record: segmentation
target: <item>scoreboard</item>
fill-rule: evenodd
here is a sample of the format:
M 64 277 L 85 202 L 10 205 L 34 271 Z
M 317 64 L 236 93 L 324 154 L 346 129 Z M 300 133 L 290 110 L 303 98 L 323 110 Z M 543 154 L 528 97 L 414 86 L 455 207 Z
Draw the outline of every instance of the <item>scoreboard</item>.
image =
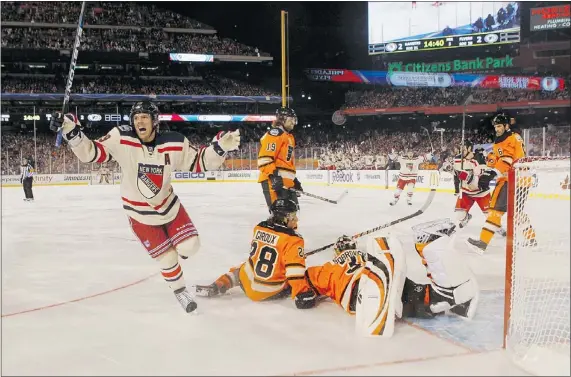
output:
M 511 31 L 501 31 L 485 33 L 446 36 L 428 39 L 408 40 L 396 42 L 369 44 L 369 54 L 394 53 L 407 52 L 423 50 L 434 50 L 450 48 L 473 47 L 488 45 L 517 43 L 520 42 L 520 30 L 513 30 Z

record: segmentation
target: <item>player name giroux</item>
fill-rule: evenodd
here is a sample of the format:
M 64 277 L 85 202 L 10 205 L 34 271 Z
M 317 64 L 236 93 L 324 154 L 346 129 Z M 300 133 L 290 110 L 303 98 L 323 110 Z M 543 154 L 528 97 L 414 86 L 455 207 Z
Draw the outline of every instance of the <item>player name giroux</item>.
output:
M 278 241 L 279 237 L 278 235 L 274 235 L 258 230 L 257 230 L 254 238 L 257 240 L 264 242 L 273 246 L 276 246 Z

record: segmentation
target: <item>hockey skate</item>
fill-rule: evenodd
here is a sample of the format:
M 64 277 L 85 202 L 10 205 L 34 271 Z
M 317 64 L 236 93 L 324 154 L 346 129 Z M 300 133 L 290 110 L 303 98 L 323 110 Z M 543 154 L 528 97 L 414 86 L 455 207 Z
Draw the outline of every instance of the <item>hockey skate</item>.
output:
M 197 308 L 197 304 L 190 293 L 186 288 L 186 286 L 175 291 L 174 292 L 175 295 L 177 299 L 183 308 L 187 313 L 191 313 L 192 312 Z
M 410 207 L 412 204 L 411 200 L 407 200 L 407 203 Z
M 460 228 L 464 228 L 468 223 L 471 220 L 472 216 L 472 215 L 468 213 L 466 217 L 461 221 L 459 222 L 459 226 Z
M 398 198 L 395 198 L 395 199 L 390 202 L 389 201 L 390 206 L 394 206 L 398 201 Z
M 501 227 L 495 232 L 498 234 L 503 237 L 506 237 L 507 235 L 507 233 L 505 229 Z
M 482 255 L 486 251 L 487 245 L 486 243 L 478 239 L 468 238 L 466 242 L 470 248 L 471 251 L 477 254 Z

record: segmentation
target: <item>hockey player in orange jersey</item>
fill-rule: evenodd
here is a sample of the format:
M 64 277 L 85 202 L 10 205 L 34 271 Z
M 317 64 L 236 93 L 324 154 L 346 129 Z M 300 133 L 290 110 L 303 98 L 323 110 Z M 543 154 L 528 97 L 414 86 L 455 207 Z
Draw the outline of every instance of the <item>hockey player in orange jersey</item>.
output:
M 481 229 L 480 239 L 468 238 L 467 243 L 473 251 L 479 254 L 483 254 L 494 235 L 501 227 L 501 218 L 507 210 L 508 185 L 507 178 L 510 169 L 516 161 L 526 156 L 523 140 L 520 135 L 510 130 L 510 124 L 514 121 L 504 114 L 498 114 L 493 118 L 492 123 L 494 125 L 496 136 L 493 147 L 493 160 L 489 158 L 489 168 L 482 173 L 478 180 L 478 187 L 483 190 L 488 189 L 491 180 L 496 179 L 496 184 L 490 200 L 490 210 L 485 224 Z M 520 221 L 526 225 L 523 232 L 530 246 L 536 245 L 535 232 L 528 218 L 524 214 L 525 218 Z
M 300 181 L 296 178 L 295 157 L 294 153 L 295 147 L 295 139 L 291 132 L 297 124 L 297 117 L 294 111 L 289 108 L 281 107 L 276 112 L 276 119 L 272 125 L 272 127 L 260 140 L 260 150 L 258 156 L 259 179 L 258 181 L 261 185 L 265 200 L 269 209 L 274 201 L 279 198 L 284 199 L 288 198 L 298 203 L 296 194 L 289 189 L 293 188 L 299 191 L 303 191 Z
M 316 292 L 311 288 L 306 279 L 306 273 L 304 249 L 304 239 L 296 232 L 297 226 L 297 204 L 289 199 L 277 199 L 271 206 L 271 215 L 269 219 L 260 223 L 254 228 L 249 259 L 237 267 L 231 268 L 229 272 L 221 276 L 213 283 L 207 286 L 197 285 L 196 289 L 197 295 L 209 297 L 216 296 L 238 285 L 252 301 L 260 301 L 281 298 L 290 295 L 295 301 L 296 307 L 300 309 L 310 308 L 314 306 L 317 298 Z
M 399 240 L 391 237 L 372 237 L 367 241 L 366 252 L 358 250 L 355 241 L 346 236 L 340 237 L 334 247 L 336 257 L 323 265 L 308 268 L 307 275 L 310 283 L 317 293 L 330 298 L 350 314 L 356 314 L 356 327 L 358 332 L 368 335 L 378 335 L 390 337 L 394 330 L 394 317 L 411 317 L 434 318 L 437 314 L 450 313 L 469 319 L 473 317 L 477 307 L 479 295 L 477 282 L 469 268 L 459 255 L 452 250 L 453 234 L 456 226 L 448 219 L 442 219 L 413 226 L 415 241 L 415 248 L 420 257 L 421 263 L 426 267 L 428 284 L 415 282 L 407 276 L 406 258 Z

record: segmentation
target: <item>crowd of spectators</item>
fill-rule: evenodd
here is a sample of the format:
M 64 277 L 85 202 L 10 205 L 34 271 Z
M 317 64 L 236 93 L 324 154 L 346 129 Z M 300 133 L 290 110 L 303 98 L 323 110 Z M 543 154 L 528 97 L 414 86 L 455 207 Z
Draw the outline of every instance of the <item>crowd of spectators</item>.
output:
M 268 54 L 260 51 L 255 47 L 248 46 L 230 38 L 222 38 L 215 34 L 181 33 L 166 31 L 162 28 L 213 29 L 208 26 L 176 13 L 160 9 L 156 5 L 148 4 L 120 2 L 100 2 L 87 10 L 85 25 L 130 26 L 134 29 L 100 29 L 84 28 L 80 50 L 87 51 L 108 51 L 162 53 L 176 52 L 187 53 L 262 56 L 268 56 Z M 2 2 L 1 11 L 2 21 L 15 21 L 33 23 L 44 23 L 75 24 L 80 11 L 81 2 Z M 75 40 L 76 28 L 64 27 L 60 28 L 14 27 L 5 26 L 1 31 L 1 46 L 8 48 L 51 49 L 71 49 Z
M 85 94 L 99 93 L 108 94 L 116 93 L 125 94 L 151 94 L 160 95 L 164 94 L 179 95 L 217 95 L 240 96 L 275 96 L 279 94 L 270 90 L 237 80 L 218 76 L 209 76 L 202 81 L 179 79 L 148 79 L 120 76 L 75 76 L 73 92 Z M 65 86 L 65 79 L 63 78 L 37 76 L 33 77 L 12 77 L 8 75 L 2 77 L 0 89 L 2 93 L 63 93 Z
M 168 53 L 172 52 L 223 55 L 246 55 L 250 56 L 263 55 L 257 48 L 245 45 L 229 38 L 221 38 L 217 35 L 167 32 L 160 28 L 136 29 L 85 29 L 81 40 L 80 51 L 127 52 Z M 75 38 L 75 29 L 67 28 L 3 27 L 1 31 L 1 46 L 7 48 L 42 49 L 72 49 Z
M 212 27 L 180 14 L 160 8 L 151 3 L 131 2 L 89 2 L 85 9 L 85 25 L 116 25 L 146 27 L 162 27 L 196 29 L 212 29 Z M 22 2 L 10 2 L 1 2 L 2 21 L 14 21 L 36 23 L 42 23 L 63 24 L 76 23 L 80 13 L 82 3 L 78 1 L 62 2 L 51 1 L 41 2 L 26 1 Z
M 432 137 L 434 150 L 428 138 L 423 133 L 369 129 L 364 132 L 353 127 L 316 127 L 314 128 L 299 128 L 296 132 L 296 157 L 298 169 L 374 169 L 378 170 L 399 168 L 396 164 L 397 157 L 411 151 L 417 156 L 424 156 L 432 168 L 440 167 L 457 153 L 461 140 L 461 133 L 459 129 L 448 130 L 444 132 L 443 139 Z M 55 148 L 55 135 L 38 133 L 35 144 L 32 133 L 8 133 L 4 132 L 1 139 L 2 157 L 1 174 L 19 174 L 21 159 L 27 157 L 37 158 L 36 165 L 38 173 L 89 173 L 99 168 L 97 164 L 80 163 L 65 143 L 59 148 Z M 545 152 L 541 131 L 530 130 L 529 144 L 527 147 L 529 156 L 539 156 L 543 153 L 548 156 L 570 156 L 571 127 L 567 124 L 549 128 L 546 134 Z M 259 139 L 267 130 L 267 124 L 252 125 L 242 132 L 242 144 L 240 150 L 230 154 L 229 160 L 246 161 L 246 165 L 237 163 L 225 167 L 232 169 L 256 169 L 255 161 L 259 148 Z M 203 145 L 208 143 L 219 129 L 188 127 L 181 131 L 194 145 Z M 465 137 L 475 144 L 486 144 L 493 140 L 489 137 L 483 136 L 472 130 L 466 130 Z M 104 132 L 100 129 L 83 129 L 89 137 L 96 138 L 102 136 Z M 114 163 L 107 166 L 116 171 L 120 168 Z
M 470 104 L 487 104 L 503 102 L 560 99 L 569 99 L 569 91 L 537 91 L 502 89 L 480 89 L 460 87 L 442 88 L 398 88 L 386 87 L 376 87 L 372 90 L 354 91 L 347 91 L 345 99 L 344 109 L 361 108 L 384 108 L 410 106 L 418 107 L 425 106 L 456 106 L 464 104 L 468 98 Z

